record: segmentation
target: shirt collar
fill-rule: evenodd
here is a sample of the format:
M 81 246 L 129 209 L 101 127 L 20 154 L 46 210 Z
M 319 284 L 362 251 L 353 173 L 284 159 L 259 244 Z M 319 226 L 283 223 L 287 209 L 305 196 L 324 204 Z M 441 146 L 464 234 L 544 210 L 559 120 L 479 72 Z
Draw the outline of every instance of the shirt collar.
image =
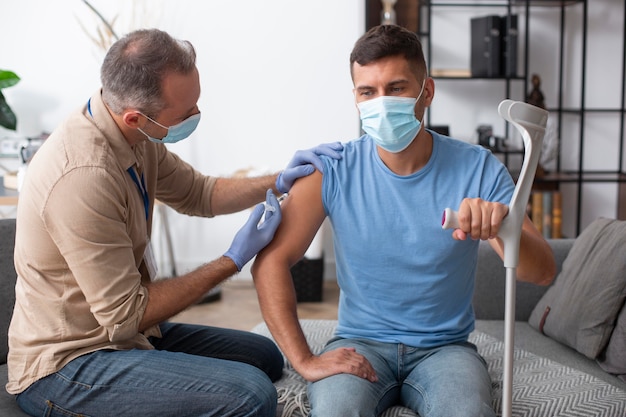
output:
M 101 90 L 98 90 L 89 100 L 84 110 L 85 116 L 92 120 L 92 121 L 101 132 L 108 142 L 117 159 L 125 170 L 133 166 L 141 166 L 142 164 L 145 143 L 143 142 L 131 147 L 123 135 L 102 99 Z

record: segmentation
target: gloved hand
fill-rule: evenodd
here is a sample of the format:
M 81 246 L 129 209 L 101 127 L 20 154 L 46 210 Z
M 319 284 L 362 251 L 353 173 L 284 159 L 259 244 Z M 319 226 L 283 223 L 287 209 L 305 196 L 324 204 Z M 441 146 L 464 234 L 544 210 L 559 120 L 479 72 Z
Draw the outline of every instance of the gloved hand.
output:
M 244 226 L 238 231 L 233 240 L 230 247 L 224 256 L 231 258 L 236 265 L 239 271 L 262 249 L 271 241 L 278 226 L 282 218 L 280 204 L 271 189 L 266 192 L 266 204 L 261 203 L 256 205 Z M 259 223 L 265 212 L 265 220 L 260 224 Z
M 276 181 L 276 189 L 282 193 L 287 193 L 298 178 L 312 174 L 316 168 L 323 173 L 323 165 L 318 155 L 324 155 L 336 159 L 341 159 L 342 155 L 338 152 L 343 150 L 343 146 L 339 141 L 334 143 L 322 144 L 307 150 L 300 150 L 296 152 L 284 171 L 279 174 Z

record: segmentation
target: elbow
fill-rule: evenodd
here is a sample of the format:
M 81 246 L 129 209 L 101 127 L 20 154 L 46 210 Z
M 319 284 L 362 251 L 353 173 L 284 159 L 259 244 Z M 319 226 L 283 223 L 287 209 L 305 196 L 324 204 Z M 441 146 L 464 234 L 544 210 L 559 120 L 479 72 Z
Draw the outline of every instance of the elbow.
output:
M 555 278 L 557 274 L 557 268 L 555 258 L 552 250 L 549 246 L 545 253 L 545 258 L 540 271 L 538 273 L 539 280 L 536 284 L 546 286 L 551 284 Z
M 549 243 L 542 238 L 529 242 L 527 241 L 520 253 L 519 262 L 516 275 L 518 280 L 543 286 L 551 284 L 557 273 L 557 267 L 553 251 Z
M 556 263 L 551 251 L 541 260 L 533 260 L 531 265 L 528 265 L 524 268 L 519 268 L 517 276 L 518 280 L 527 282 L 542 286 L 546 286 L 551 284 L 556 276 L 557 272 Z
M 544 280 L 539 284 L 541 285 L 548 285 L 552 283 L 556 277 L 557 273 L 557 270 L 556 265 L 554 261 L 554 258 L 552 258 L 552 262 L 551 267 L 548 272 L 549 273 L 545 274 Z
M 552 267 L 544 270 L 538 277 L 538 280 L 535 282 L 537 285 L 546 286 L 551 284 L 556 276 L 556 268 L 553 264 Z
M 267 247 L 261 250 L 256 256 L 252 264 L 250 269 L 253 281 L 257 282 L 269 276 L 275 277 L 279 274 L 290 269 L 300 258 L 294 259 L 283 251 L 272 248 L 269 244 Z

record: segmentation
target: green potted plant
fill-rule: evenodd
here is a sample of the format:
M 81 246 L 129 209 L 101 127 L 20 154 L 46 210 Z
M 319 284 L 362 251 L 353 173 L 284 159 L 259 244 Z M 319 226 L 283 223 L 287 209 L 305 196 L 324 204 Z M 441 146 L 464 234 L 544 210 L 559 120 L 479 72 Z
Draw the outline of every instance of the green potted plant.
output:
M 0 69 L 0 126 L 4 127 L 10 130 L 16 130 L 16 126 L 17 122 L 15 114 L 6 101 L 5 97 L 2 93 L 2 89 L 10 87 L 18 83 L 20 79 L 14 72 Z

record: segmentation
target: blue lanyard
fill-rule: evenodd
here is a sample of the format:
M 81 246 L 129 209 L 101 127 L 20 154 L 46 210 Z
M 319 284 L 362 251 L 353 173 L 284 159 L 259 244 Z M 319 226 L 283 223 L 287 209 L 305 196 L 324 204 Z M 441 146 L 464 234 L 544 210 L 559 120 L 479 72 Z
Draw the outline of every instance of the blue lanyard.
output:
M 147 221 L 149 217 L 149 198 L 145 183 L 144 176 L 142 173 L 141 178 L 141 183 L 139 180 L 132 166 L 127 170 L 130 175 L 133 181 L 137 186 L 142 196 L 144 204 L 145 216 Z

